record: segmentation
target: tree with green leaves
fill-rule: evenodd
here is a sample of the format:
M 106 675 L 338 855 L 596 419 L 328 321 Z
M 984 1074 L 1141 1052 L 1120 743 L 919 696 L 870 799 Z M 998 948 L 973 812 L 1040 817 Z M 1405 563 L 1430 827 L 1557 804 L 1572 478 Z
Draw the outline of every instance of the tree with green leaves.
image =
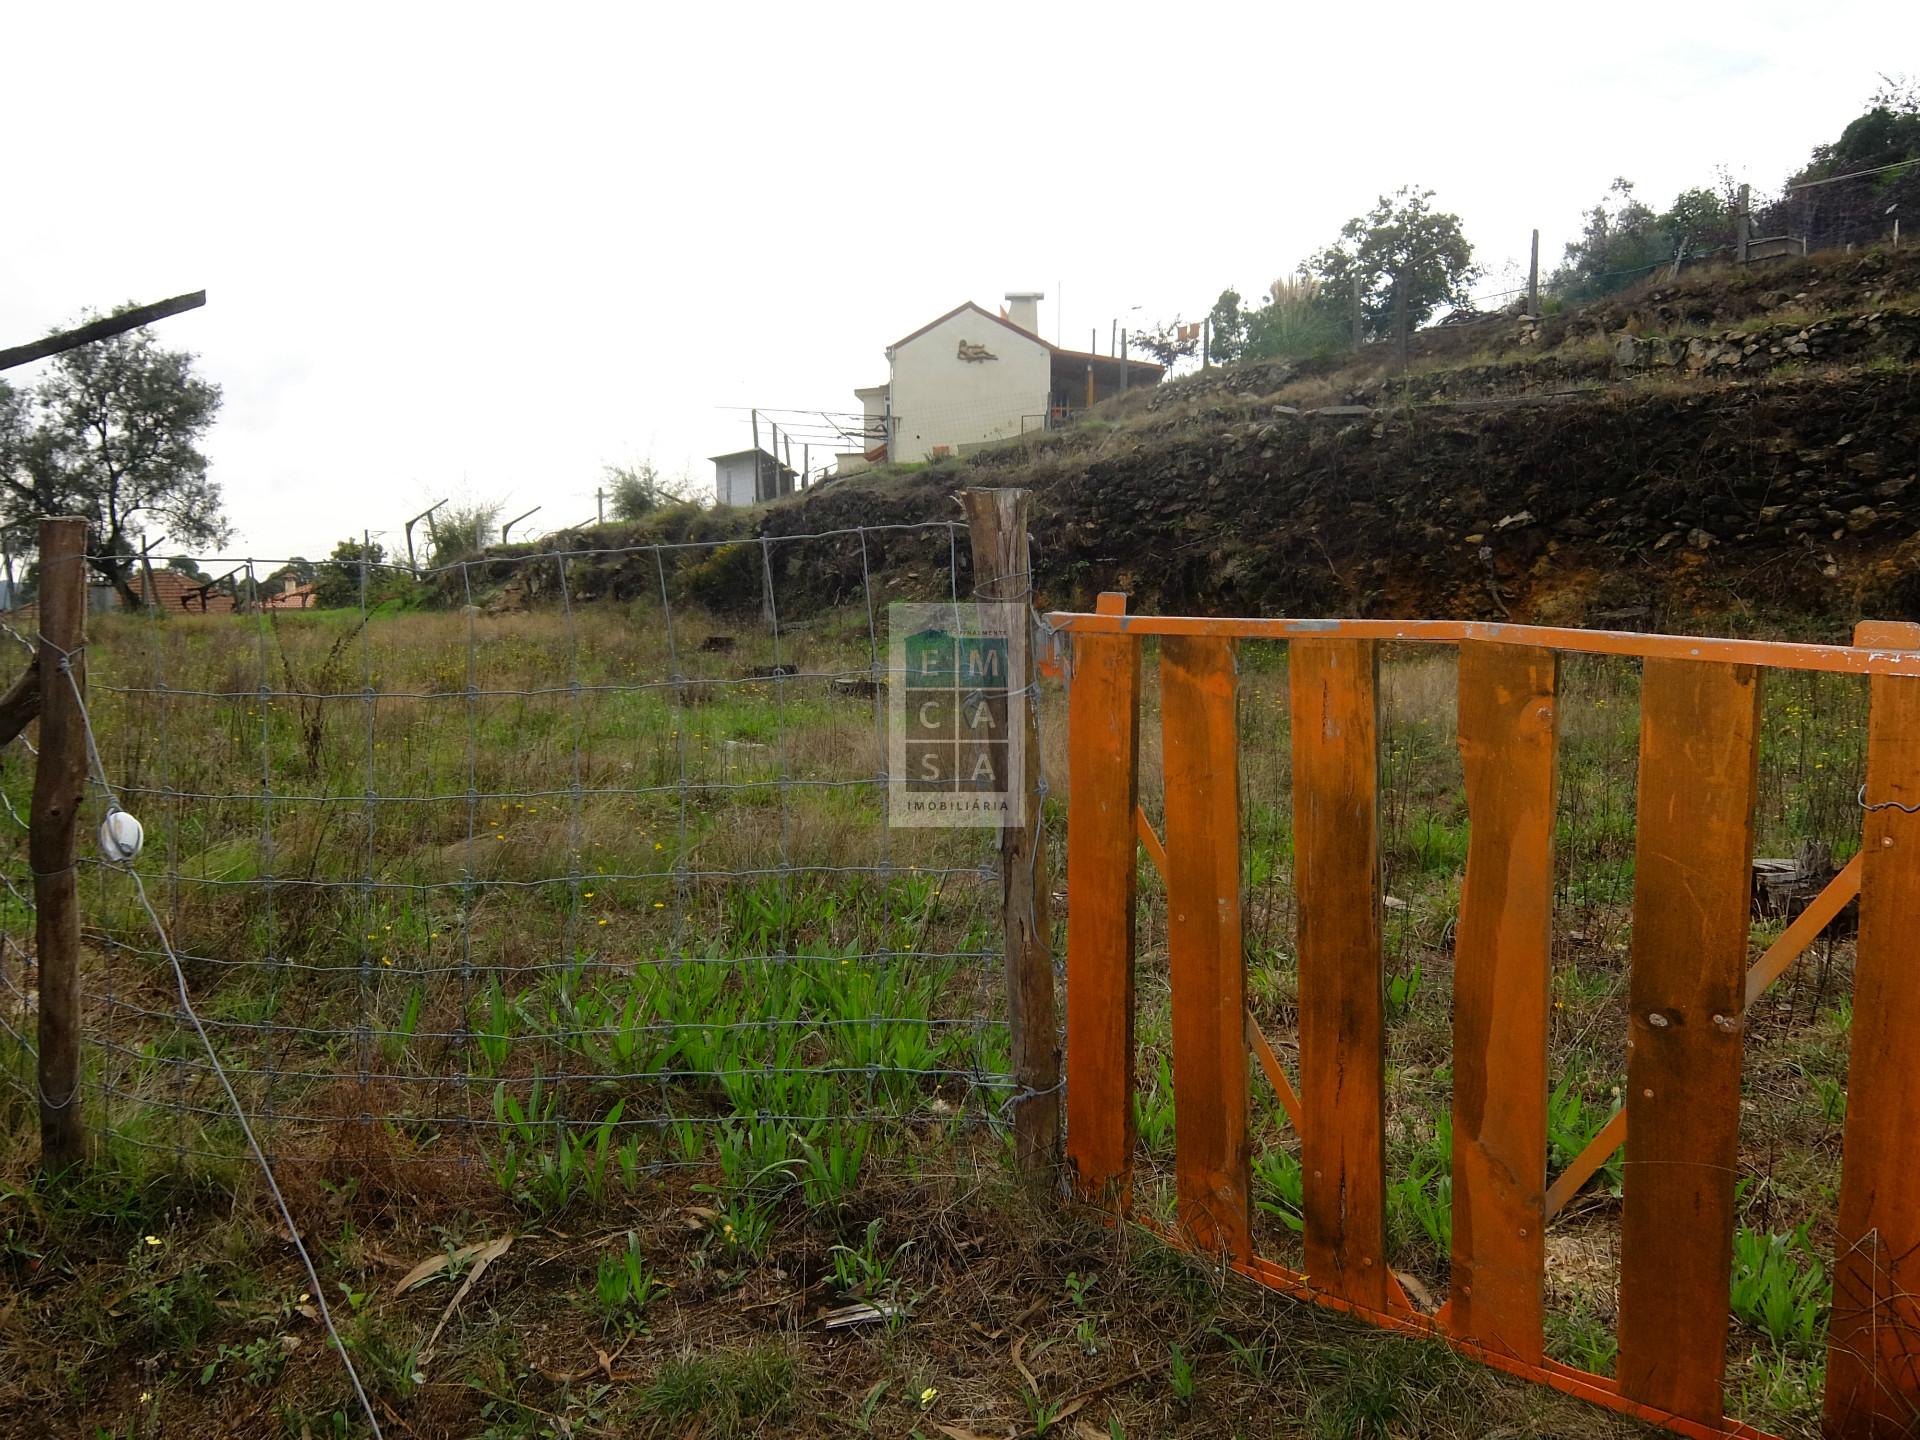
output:
M 383 564 L 385 557 L 384 547 L 377 541 L 363 541 L 351 538 L 341 540 L 335 547 L 330 557 L 316 566 L 314 576 L 315 606 L 319 608 L 359 607 L 362 597 L 362 571 L 366 569 L 369 596 L 380 572 L 373 569 Z
M 82 515 L 90 521 L 93 566 L 130 606 L 139 604 L 133 584 L 143 532 L 158 527 L 179 543 L 211 548 L 229 537 L 219 487 L 208 475 L 208 462 L 200 447 L 222 404 L 220 388 L 196 374 L 191 353 L 162 349 L 145 330 L 137 330 L 65 351 L 51 360 L 48 375 L 29 393 L 0 382 L 0 511 L 9 521 L 49 515 Z
M 1920 83 L 1901 77 L 1882 77 L 1882 84 L 1863 113 L 1848 124 L 1835 142 L 1815 146 L 1808 166 L 1792 179 L 1796 183 L 1854 174 L 1920 158 Z M 1920 167 L 1903 166 L 1908 172 Z
M 610 512 L 615 520 L 627 522 L 637 521 L 674 498 L 660 480 L 656 467 L 650 462 L 642 461 L 628 466 L 609 465 L 604 467 L 604 479 L 608 494 Z
M 1585 301 L 1624 289 L 1685 254 L 1696 257 L 1725 250 L 1733 244 L 1739 189 L 1723 169 L 1712 187 L 1698 186 L 1680 191 L 1665 211 L 1657 212 L 1636 196 L 1633 181 L 1617 176 L 1600 202 L 1584 214 L 1581 234 L 1566 246 L 1564 259 L 1547 282 L 1550 290 L 1572 302 Z
M 1478 273 L 1459 216 L 1432 208 L 1433 191 L 1404 186 L 1392 196 L 1381 196 L 1372 211 L 1347 221 L 1337 241 L 1314 256 L 1307 269 L 1321 284 L 1319 303 L 1325 310 L 1338 315 L 1350 302 L 1354 279 L 1359 279 L 1363 328 L 1374 339 L 1393 335 L 1399 314 L 1409 329 L 1420 327 L 1440 307 L 1464 305 L 1469 285 Z
M 430 564 L 436 567 L 452 564 L 480 553 L 497 540 L 497 528 L 505 506 L 499 501 L 479 501 L 458 505 L 449 505 L 428 520 L 431 528 Z
M 1185 326 L 1177 315 L 1173 320 L 1148 328 L 1133 331 L 1130 338 L 1131 347 L 1150 357 L 1166 370 L 1170 372 L 1181 359 L 1192 357 L 1198 352 L 1199 338 L 1196 327 Z
M 1350 318 L 1331 298 L 1324 283 L 1305 272 L 1276 279 L 1269 288 L 1267 303 L 1247 315 L 1244 355 L 1249 359 L 1300 358 L 1329 353 L 1348 344 L 1351 332 Z
M 1208 317 L 1207 358 L 1211 363 L 1224 364 L 1239 360 L 1246 347 L 1248 322 L 1241 295 L 1231 286 L 1222 291 Z
M 1835 141 L 1814 147 L 1808 164 L 1792 177 L 1783 195 L 1756 219 L 1761 233 L 1796 235 L 1817 248 L 1841 245 L 1882 243 L 1891 237 L 1896 219 L 1909 236 L 1920 227 L 1920 82 L 1885 77 L 1863 113 L 1850 122 Z

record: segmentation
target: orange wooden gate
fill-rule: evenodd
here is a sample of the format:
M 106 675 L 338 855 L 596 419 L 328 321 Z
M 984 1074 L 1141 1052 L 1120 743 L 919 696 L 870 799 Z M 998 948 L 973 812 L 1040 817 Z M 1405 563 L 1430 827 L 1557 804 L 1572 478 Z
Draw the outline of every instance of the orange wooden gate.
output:
M 1395 1329 L 1431 1334 L 1483 1362 L 1692 1436 L 1759 1436 L 1723 1413 L 1744 1010 L 1856 894 L 1862 903 L 1825 1402 L 1826 1431 L 1845 1438 L 1920 1434 L 1920 813 L 1920 744 L 1920 624 L 1862 624 L 1851 648 L 1454 622 L 1304 621 L 1126 616 L 1124 596 L 1105 594 L 1093 613 L 1048 617 L 1070 639 L 1066 1152 L 1072 1185 L 1083 1198 L 1131 1214 L 1136 843 L 1143 844 L 1166 879 L 1172 1012 L 1177 1228 L 1171 1237 L 1262 1283 Z M 1436 1315 L 1412 1307 L 1390 1270 L 1385 1246 L 1384 1009 L 1379 842 L 1377 645 L 1383 641 L 1441 642 L 1459 647 L 1458 728 L 1471 830 L 1455 953 L 1451 1289 Z M 1547 1060 L 1559 657 L 1563 651 L 1638 657 L 1643 664 L 1626 1105 L 1552 1188 L 1547 1187 Z M 1746 967 L 1761 674 L 1769 667 L 1870 675 L 1866 811 L 1862 852 L 1756 964 Z M 1297 1094 L 1244 1004 L 1235 646 L 1241 638 L 1289 642 L 1301 1080 Z M 1616 1379 L 1580 1372 L 1543 1353 L 1544 1228 L 1561 1205 L 1625 1143 Z M 1253 1253 L 1248 1129 L 1251 1053 L 1301 1136 L 1305 1274 Z M 1165 840 L 1156 835 L 1137 802 L 1142 637 L 1159 636 Z

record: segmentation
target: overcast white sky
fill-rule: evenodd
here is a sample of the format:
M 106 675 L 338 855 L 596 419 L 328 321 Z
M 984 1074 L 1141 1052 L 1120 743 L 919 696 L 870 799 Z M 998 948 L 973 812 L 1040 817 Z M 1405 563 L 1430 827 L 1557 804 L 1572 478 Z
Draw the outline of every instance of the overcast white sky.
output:
M 194 350 L 227 399 L 209 447 L 237 534 L 233 554 L 318 556 L 361 527 L 389 531 L 442 494 L 545 506 L 534 527 L 585 519 L 601 465 L 646 457 L 711 494 L 710 454 L 746 445 L 746 405 L 855 408 L 851 389 L 885 379 L 883 346 L 968 297 L 992 307 L 1007 289 L 1044 289 L 1043 330 L 1077 348 L 1138 304 L 1142 317 L 1199 316 L 1226 283 L 1254 294 L 1388 189 L 1417 181 L 1459 214 L 1490 273 L 1523 255 L 1535 225 L 1549 263 L 1616 173 L 1658 204 L 1720 165 L 1768 190 L 1863 107 L 1881 72 L 1920 68 L 1920 4 L 1880 3 L 1410 5 L 1001 5 L 940 5 L 9 5 L 0 65 L 10 124 L 0 256 L 0 344 L 20 343 L 94 308 L 206 287 L 209 307 L 157 327 L 165 343 Z

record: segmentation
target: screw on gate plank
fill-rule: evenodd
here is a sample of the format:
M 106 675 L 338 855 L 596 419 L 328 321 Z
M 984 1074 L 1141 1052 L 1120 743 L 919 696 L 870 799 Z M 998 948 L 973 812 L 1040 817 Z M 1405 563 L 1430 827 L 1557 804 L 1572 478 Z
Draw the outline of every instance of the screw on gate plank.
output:
M 1658 1012 L 1654 1012 L 1647 1015 L 1648 1024 L 1656 1028 L 1665 1028 L 1669 1026 L 1670 1022 L 1667 1016 Z

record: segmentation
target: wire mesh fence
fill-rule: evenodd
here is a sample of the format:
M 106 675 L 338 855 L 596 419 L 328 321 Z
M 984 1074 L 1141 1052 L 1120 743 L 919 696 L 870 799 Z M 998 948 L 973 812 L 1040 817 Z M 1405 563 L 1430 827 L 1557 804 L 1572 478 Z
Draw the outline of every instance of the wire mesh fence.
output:
M 277 562 L 241 559 L 235 614 L 121 613 L 91 622 L 89 704 L 102 779 L 149 835 L 137 868 L 162 924 L 151 923 L 126 875 L 83 854 L 84 1104 L 114 1141 L 203 1160 L 235 1156 L 239 1140 L 212 1064 L 176 994 L 169 952 L 177 955 L 211 1045 L 270 1158 L 477 1165 L 534 1204 L 676 1163 L 856 1171 L 877 1127 L 958 1127 L 995 1119 L 1010 1093 L 993 835 L 965 829 L 888 829 L 886 605 L 972 596 L 957 525 L 927 522 L 755 539 L 596 549 L 576 535 L 513 561 L 477 556 L 418 572 L 362 555 L 339 565 L 352 605 L 292 613 L 257 603 Z M 36 971 L 24 827 L 8 823 L 0 917 L 0 1011 L 14 1084 L 31 1088 Z M 16 756 L 0 781 L 15 818 L 25 813 L 32 766 Z

